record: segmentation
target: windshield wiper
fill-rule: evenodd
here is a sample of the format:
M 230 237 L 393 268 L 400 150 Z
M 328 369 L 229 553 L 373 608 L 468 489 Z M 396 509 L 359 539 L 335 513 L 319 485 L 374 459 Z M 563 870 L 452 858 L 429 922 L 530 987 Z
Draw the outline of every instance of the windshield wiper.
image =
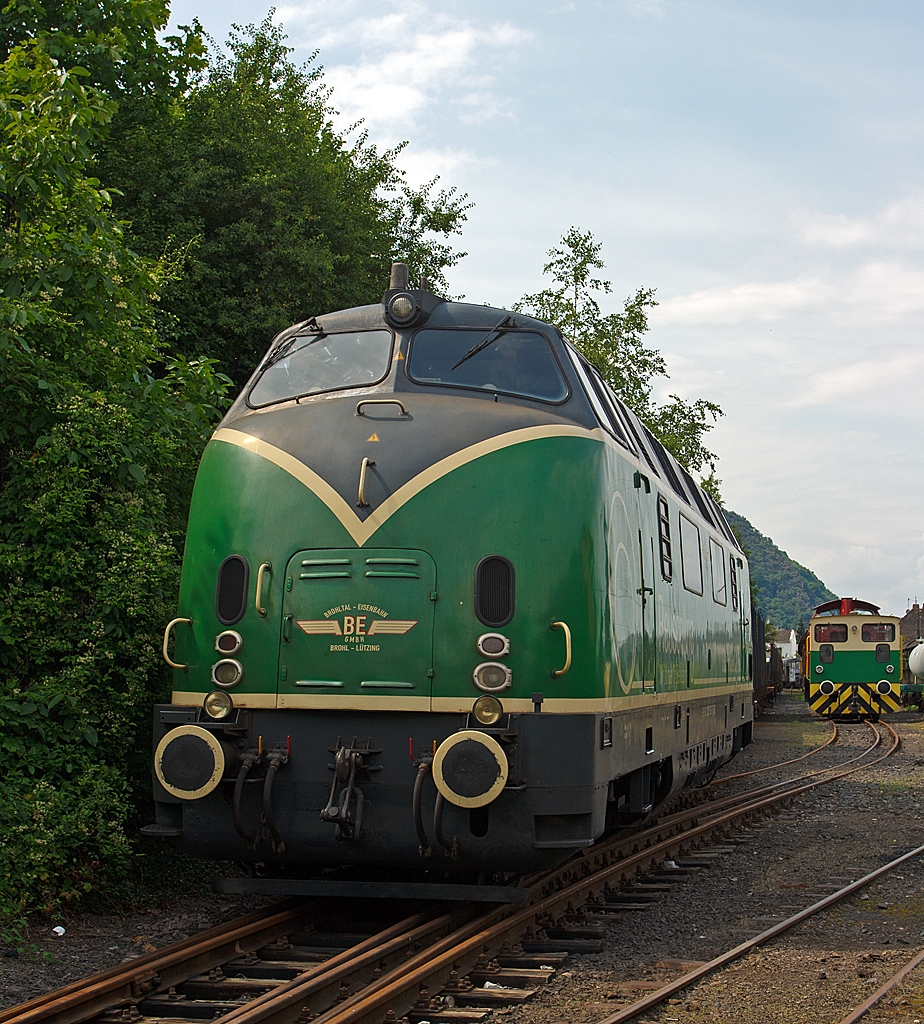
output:
M 516 327 L 516 322 L 512 316 L 507 315 L 481 339 L 460 359 L 450 369 L 454 370 L 495 341 L 510 329 Z
M 263 368 L 263 371 L 269 369 L 290 353 L 293 346 L 297 341 L 305 338 L 305 335 L 296 335 L 285 341 L 273 352 L 269 356 Z M 320 331 L 315 335 L 303 347 L 307 347 L 327 336 L 326 332 Z

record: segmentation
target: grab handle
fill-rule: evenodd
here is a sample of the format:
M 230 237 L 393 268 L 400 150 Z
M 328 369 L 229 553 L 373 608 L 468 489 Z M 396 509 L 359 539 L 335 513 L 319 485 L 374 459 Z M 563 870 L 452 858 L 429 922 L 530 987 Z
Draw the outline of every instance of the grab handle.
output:
M 374 466 L 375 462 L 367 457 L 363 457 L 361 464 L 359 479 L 357 507 L 368 507 L 368 503 L 365 498 L 365 488 L 367 471 L 370 466 Z
M 189 668 L 187 664 L 180 664 L 172 660 L 168 653 L 168 644 L 170 633 L 177 624 L 183 623 L 191 625 L 193 621 L 189 618 L 178 617 L 171 620 L 167 625 L 164 632 L 162 651 L 163 657 L 168 666 L 185 671 Z
M 356 415 L 363 416 L 362 407 L 368 405 L 397 405 L 401 411 L 401 415 L 408 416 L 408 411 L 403 402 L 397 399 L 389 398 L 387 399 L 369 399 L 358 401 L 356 408 Z
M 561 669 L 552 670 L 551 674 L 552 678 L 559 678 L 568 672 L 571 666 L 572 660 L 572 637 L 570 629 L 566 623 L 562 621 L 554 621 L 550 623 L 550 629 L 555 630 L 560 628 L 564 631 L 566 652 L 565 663 Z
M 255 597 L 255 608 L 257 612 L 261 617 L 265 617 L 267 613 L 266 609 L 262 605 L 262 590 L 264 577 L 265 573 L 272 573 L 272 565 L 268 562 L 263 562 L 259 567 L 257 575 L 257 579 Z

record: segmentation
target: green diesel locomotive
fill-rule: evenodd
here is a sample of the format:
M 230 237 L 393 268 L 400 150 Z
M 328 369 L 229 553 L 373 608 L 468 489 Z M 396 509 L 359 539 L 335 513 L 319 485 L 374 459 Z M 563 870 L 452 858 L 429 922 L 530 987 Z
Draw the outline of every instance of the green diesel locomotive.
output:
M 643 821 L 660 803 L 707 776 L 750 740 L 753 715 L 748 565 L 719 507 L 606 386 L 595 369 L 550 326 L 516 312 L 456 302 L 408 286 L 406 266 L 396 264 L 383 303 L 317 316 L 282 332 L 206 447 L 192 500 L 177 616 L 164 633 L 164 655 L 175 670 L 172 702 L 154 710 L 156 823 L 146 833 L 171 838 L 193 856 L 262 863 L 271 875 L 304 878 L 332 865 L 363 865 L 465 878 L 537 870 L 595 842 L 606 830 Z

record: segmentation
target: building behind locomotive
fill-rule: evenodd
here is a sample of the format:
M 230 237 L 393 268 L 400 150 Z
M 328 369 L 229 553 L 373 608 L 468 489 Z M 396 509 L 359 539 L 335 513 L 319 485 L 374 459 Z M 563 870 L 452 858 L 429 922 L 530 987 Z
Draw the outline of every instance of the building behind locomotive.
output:
M 164 635 L 175 632 L 173 698 L 155 710 L 157 822 L 147 833 L 172 838 L 193 855 L 274 864 L 296 872 L 337 864 L 372 864 L 454 871 L 503 872 L 537 869 L 593 842 L 606 828 L 641 820 L 662 800 L 709 773 L 750 740 L 752 709 L 747 565 L 720 510 L 553 328 L 519 314 L 443 300 L 408 286 L 399 267 L 382 304 L 329 314 L 282 332 L 203 454 L 191 510 L 177 618 Z
M 879 606 L 852 598 L 842 598 L 817 606 L 810 620 L 804 655 L 807 698 L 813 711 L 826 717 L 835 718 L 877 720 L 880 714 L 899 709 L 902 653 L 897 617 L 879 615 Z

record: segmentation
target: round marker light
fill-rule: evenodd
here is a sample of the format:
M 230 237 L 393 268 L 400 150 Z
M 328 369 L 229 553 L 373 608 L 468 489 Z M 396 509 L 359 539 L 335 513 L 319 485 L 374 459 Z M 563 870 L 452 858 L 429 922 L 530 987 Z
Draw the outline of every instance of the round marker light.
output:
M 211 692 L 207 695 L 203 703 L 204 710 L 212 719 L 223 719 L 229 715 L 233 707 L 232 699 L 226 692 L 220 690 Z
M 237 686 L 243 678 L 243 667 L 237 659 L 228 658 L 217 662 L 212 668 L 212 682 L 219 687 L 227 689 Z
M 219 634 L 215 640 L 215 649 L 225 655 L 232 655 L 237 653 L 240 649 L 242 645 L 242 636 L 236 631 L 230 629 Z
M 886 672 L 891 673 L 894 671 L 894 666 L 890 664 L 886 666 Z
M 489 693 L 494 693 L 504 691 L 512 685 L 512 674 L 508 666 L 495 662 L 484 662 L 476 667 L 473 672 L 473 681 L 477 688 Z
M 503 713 L 503 707 L 500 701 L 496 697 L 490 696 L 482 696 L 476 700 L 473 706 L 472 711 L 473 716 L 478 723 L 485 726 L 490 726 L 495 724 L 500 718 Z
M 824 670 L 823 666 L 819 665 L 817 666 L 816 666 L 815 670 L 817 674 L 822 674 Z
M 413 296 L 402 293 L 394 296 L 390 301 L 388 308 L 389 315 L 392 320 L 398 323 L 406 323 L 413 319 L 417 311 L 417 304 Z
M 508 638 L 501 634 L 497 633 L 485 633 L 478 638 L 476 646 L 479 653 L 486 657 L 494 658 L 506 656 L 510 650 L 510 642 Z
M 883 695 L 891 693 L 892 685 L 890 681 L 886 680 L 882 680 L 877 683 L 877 690 L 879 694 Z
M 825 695 L 830 695 L 834 693 L 835 688 L 833 682 L 829 681 L 826 681 L 821 684 L 819 688 L 821 692 Z

